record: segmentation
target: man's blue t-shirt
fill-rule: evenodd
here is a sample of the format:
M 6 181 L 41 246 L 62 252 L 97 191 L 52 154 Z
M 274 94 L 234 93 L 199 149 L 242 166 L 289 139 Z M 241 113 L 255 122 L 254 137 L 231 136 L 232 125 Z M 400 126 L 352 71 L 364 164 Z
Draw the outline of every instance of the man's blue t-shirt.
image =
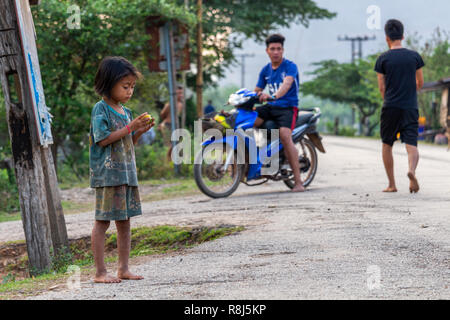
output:
M 297 107 L 299 102 L 298 96 L 299 88 L 299 73 L 296 64 L 289 60 L 283 58 L 283 61 L 279 67 L 274 70 L 271 63 L 267 64 L 260 73 L 258 82 L 256 86 L 264 90 L 267 84 L 268 86 L 270 95 L 274 95 L 278 90 L 286 77 L 291 75 L 294 79 L 294 82 L 288 92 L 282 97 L 273 101 L 268 102 L 269 105 L 281 107 Z

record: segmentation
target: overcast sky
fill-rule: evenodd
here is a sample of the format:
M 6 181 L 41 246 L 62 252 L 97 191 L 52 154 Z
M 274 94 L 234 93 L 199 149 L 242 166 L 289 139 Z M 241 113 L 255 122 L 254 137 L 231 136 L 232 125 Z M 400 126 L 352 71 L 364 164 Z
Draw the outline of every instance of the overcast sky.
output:
M 312 20 L 308 29 L 300 25 L 294 25 L 290 28 L 277 30 L 286 37 L 285 48 L 285 57 L 297 63 L 300 71 L 300 82 L 308 78 L 304 73 L 312 70 L 311 63 L 327 59 L 335 59 L 341 62 L 351 62 L 351 42 L 341 42 L 337 40 L 338 36 L 357 36 L 361 35 L 376 36 L 376 40 L 363 43 L 363 56 L 387 49 L 384 38 L 384 23 L 392 17 L 401 20 L 405 26 L 405 37 L 416 32 L 424 38 L 429 37 L 437 27 L 450 32 L 450 0 L 444 0 L 315 0 L 318 6 L 337 13 L 336 18 L 329 20 Z M 252 40 L 246 40 L 243 49 L 235 52 L 254 54 L 253 58 L 246 58 L 245 87 L 253 90 L 256 84 L 258 74 L 262 67 L 269 62 L 268 58 L 265 52 L 265 44 L 259 44 Z M 372 15 L 367 13 L 368 6 L 377 5 L 380 10 L 381 26 L 379 30 L 368 29 L 367 22 Z M 241 85 L 241 69 L 239 65 L 229 70 L 226 77 L 220 81 L 220 85 L 233 84 Z

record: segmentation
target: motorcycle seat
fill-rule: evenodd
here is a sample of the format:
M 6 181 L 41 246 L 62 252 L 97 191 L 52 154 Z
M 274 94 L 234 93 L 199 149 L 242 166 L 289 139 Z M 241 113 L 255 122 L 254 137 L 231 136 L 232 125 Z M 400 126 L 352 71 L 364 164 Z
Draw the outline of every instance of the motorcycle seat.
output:
M 305 124 L 309 122 L 314 115 L 314 113 L 310 112 L 299 112 L 298 119 L 297 117 L 296 127 L 298 127 Z

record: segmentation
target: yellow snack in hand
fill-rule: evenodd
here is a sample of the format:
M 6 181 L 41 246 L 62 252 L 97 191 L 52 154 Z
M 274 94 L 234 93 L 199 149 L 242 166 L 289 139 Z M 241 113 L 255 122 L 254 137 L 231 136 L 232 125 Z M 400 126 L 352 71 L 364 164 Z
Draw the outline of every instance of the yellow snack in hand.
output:
M 150 124 L 154 119 L 152 116 L 147 114 L 148 115 L 146 115 L 143 117 L 147 119 Z

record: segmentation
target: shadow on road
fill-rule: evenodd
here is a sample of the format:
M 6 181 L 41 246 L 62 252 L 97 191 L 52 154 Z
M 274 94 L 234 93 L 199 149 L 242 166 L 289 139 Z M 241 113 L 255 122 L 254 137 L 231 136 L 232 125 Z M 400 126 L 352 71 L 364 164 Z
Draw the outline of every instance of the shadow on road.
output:
M 292 192 L 288 189 L 284 191 L 279 190 L 275 191 L 265 191 L 247 192 L 240 194 L 235 194 L 231 196 L 230 195 L 230 199 L 237 198 L 258 197 L 277 196 L 278 196 L 282 194 L 284 195 L 286 194 L 290 194 L 294 196 L 300 196 L 303 194 L 318 193 L 322 193 L 328 191 L 334 191 L 338 188 L 335 186 L 330 186 L 326 187 L 320 187 L 322 188 L 314 187 L 310 187 L 306 189 L 306 193 L 294 193 Z

